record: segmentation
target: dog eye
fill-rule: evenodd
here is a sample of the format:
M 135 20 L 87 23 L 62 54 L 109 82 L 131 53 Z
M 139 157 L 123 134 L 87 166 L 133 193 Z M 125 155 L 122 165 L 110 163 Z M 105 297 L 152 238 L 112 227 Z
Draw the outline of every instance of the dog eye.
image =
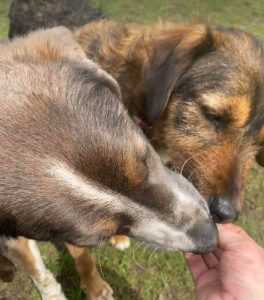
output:
M 211 111 L 210 110 L 209 108 L 205 106 L 201 106 L 201 109 L 202 113 L 210 123 L 212 123 L 216 129 L 219 129 L 223 123 L 223 116 L 217 114 Z

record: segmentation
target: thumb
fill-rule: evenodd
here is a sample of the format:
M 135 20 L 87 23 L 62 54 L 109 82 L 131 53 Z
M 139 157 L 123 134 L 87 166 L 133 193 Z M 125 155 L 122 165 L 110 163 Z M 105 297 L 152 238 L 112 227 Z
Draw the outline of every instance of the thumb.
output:
M 233 224 L 217 224 L 217 225 L 219 232 L 219 245 L 223 250 L 227 250 L 231 248 L 234 243 L 237 245 L 239 243 L 243 244 L 245 241 L 252 242 L 256 243 L 255 242 L 242 228 Z

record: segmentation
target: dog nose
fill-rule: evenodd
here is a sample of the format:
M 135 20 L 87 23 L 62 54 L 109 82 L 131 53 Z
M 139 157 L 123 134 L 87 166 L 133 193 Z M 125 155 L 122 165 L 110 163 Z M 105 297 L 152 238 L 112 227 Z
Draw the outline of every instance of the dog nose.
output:
M 218 196 L 214 196 L 209 203 L 209 209 L 214 221 L 218 223 L 227 223 L 235 221 L 238 217 L 238 212 L 234 204 L 230 201 Z
M 192 252 L 196 254 L 201 254 L 210 252 L 214 249 L 218 242 L 218 232 L 217 228 L 215 224 L 211 219 L 209 222 L 199 223 L 195 225 L 190 229 L 189 229 L 187 234 L 192 240 L 195 246 Z

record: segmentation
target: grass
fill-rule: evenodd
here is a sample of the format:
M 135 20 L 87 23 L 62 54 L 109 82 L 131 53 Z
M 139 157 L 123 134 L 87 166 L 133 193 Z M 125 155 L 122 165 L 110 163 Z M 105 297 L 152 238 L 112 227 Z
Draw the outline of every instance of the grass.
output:
M 189 274 L 180 254 L 158 251 L 153 254 L 153 250 L 140 247 L 134 241 L 132 247 L 126 251 L 122 253 L 109 246 L 103 246 L 99 249 L 91 250 L 97 258 L 97 262 L 101 262 L 103 277 L 110 283 L 114 290 L 116 299 L 125 300 L 141 299 L 146 300 L 183 300 L 192 299 L 193 289 Z M 189 20 L 206 20 L 225 25 L 239 27 L 252 33 L 264 41 L 264 2 L 260 0 L 217 0 L 208 0 L 204 1 L 192 0 L 187 1 L 183 0 L 151 0 L 115 0 L 109 1 L 97 0 L 90 1 L 97 7 L 101 8 L 104 13 L 115 20 L 126 20 L 148 24 L 156 20 L 159 15 L 165 19 L 177 22 L 185 22 Z M 264 203 L 263 199 L 264 183 L 264 172 L 254 165 L 247 185 L 244 211 L 238 223 L 246 229 L 260 244 L 264 247 Z M 79 280 L 71 257 L 64 251 L 58 251 L 56 247 L 48 243 L 40 243 L 45 264 L 56 275 L 69 299 L 74 300 L 85 299 L 79 288 Z M 5 295 L 7 299 L 26 300 L 36 300 L 40 299 L 36 290 L 31 282 L 23 272 L 18 272 L 13 283 L 8 285 L 0 283 L 0 299 Z M 0 37 L 6 37 L 8 25 L 7 18 L 8 8 L 10 1 L 0 0 Z
M 8 11 L 10 3 L 10 1 L 8 0 L 0 0 L 0 38 L 3 37 L 5 37 L 7 35 L 8 27 Z

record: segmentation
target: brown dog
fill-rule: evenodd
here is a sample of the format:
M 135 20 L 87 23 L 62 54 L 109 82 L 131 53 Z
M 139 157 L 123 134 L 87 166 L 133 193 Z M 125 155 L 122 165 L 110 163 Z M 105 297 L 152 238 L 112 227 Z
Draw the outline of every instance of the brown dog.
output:
M 138 117 L 151 127 L 148 133 L 156 149 L 166 154 L 167 160 L 172 167 L 180 171 L 191 180 L 209 202 L 212 214 L 217 222 L 227 222 L 236 219 L 241 206 L 244 182 L 248 169 L 249 160 L 260 150 L 264 137 L 262 127 L 264 123 L 264 57 L 262 45 L 253 37 L 246 33 L 236 29 L 228 29 L 206 24 L 197 24 L 185 26 L 178 26 L 162 23 L 149 27 L 140 26 L 132 24 L 120 24 L 110 21 L 97 21 L 75 30 L 75 37 L 84 50 L 87 56 L 100 63 L 106 71 L 112 74 L 121 86 L 122 98 L 131 115 Z
M 63 27 L 59 27 L 49 30 L 35 32 L 25 38 L 17 38 L 13 42 L 0 45 L 0 92 L 1 96 L 0 117 L 0 160 L 1 164 L 0 177 L 0 236 L 23 236 L 40 240 L 62 241 L 81 246 L 98 245 L 103 240 L 115 234 L 126 234 L 156 247 L 168 249 L 200 252 L 209 251 L 217 242 L 217 229 L 212 221 L 205 201 L 187 180 L 164 167 L 159 158 L 140 130 L 129 117 L 119 99 L 119 89 L 114 79 L 88 59 L 75 41 L 70 31 Z M 4 254 L 24 263 L 24 267 L 32 263 L 31 251 L 36 259 L 38 254 L 32 241 L 20 239 L 18 244 L 23 248 L 16 249 L 17 242 L 2 240 L 0 247 Z M 38 261 L 31 270 L 31 274 L 43 289 L 50 283 L 50 275 L 45 278 L 38 272 L 43 268 Z M 98 291 L 99 295 L 89 295 L 95 298 L 105 297 L 111 299 L 111 289 Z M 79 257 L 76 248 L 69 247 L 71 253 Z M 53 294 L 47 295 L 47 290 L 42 298 L 52 299 Z M 21 249 L 26 250 L 27 255 L 20 257 Z M 3 245 L 12 245 L 10 253 Z M 96 270 L 93 263 L 93 279 Z M 61 294 L 53 299 L 62 299 Z M 95 291 L 87 290 L 88 295 Z

